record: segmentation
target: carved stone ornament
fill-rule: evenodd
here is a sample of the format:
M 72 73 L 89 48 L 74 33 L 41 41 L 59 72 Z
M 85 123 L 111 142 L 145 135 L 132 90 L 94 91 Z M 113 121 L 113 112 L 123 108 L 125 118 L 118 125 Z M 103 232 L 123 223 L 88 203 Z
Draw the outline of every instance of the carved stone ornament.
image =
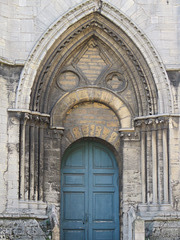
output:
M 135 126 L 136 127 L 142 127 L 142 125 L 146 126 L 157 125 L 168 124 L 169 121 L 169 117 L 167 117 L 161 116 L 163 117 L 158 116 L 153 118 L 136 119 L 135 120 L 134 124 Z
M 140 141 L 140 137 L 139 132 L 125 132 L 121 131 L 120 134 L 120 138 L 124 140 L 125 141 Z
M 127 82 L 124 78 L 122 74 L 118 72 L 113 72 L 109 74 L 108 74 L 106 78 L 106 83 L 108 87 L 115 91 L 122 91 L 126 88 L 127 84 Z

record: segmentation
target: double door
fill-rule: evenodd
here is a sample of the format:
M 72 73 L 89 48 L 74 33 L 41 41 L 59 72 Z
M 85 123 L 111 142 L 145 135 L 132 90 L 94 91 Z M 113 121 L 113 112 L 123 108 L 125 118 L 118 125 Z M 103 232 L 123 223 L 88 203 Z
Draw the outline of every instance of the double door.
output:
M 105 146 L 97 142 L 85 141 L 80 143 L 75 143 L 65 154 L 63 158 L 61 170 L 61 240 L 119 240 L 119 208 L 118 167 L 113 153 Z

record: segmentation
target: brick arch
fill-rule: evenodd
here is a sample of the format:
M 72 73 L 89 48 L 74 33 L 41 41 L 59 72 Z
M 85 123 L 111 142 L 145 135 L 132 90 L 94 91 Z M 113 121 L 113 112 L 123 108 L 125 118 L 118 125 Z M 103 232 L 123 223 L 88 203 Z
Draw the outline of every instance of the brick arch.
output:
M 118 118 L 120 123 L 120 127 L 124 129 L 128 128 L 132 128 L 132 120 L 133 114 L 129 106 L 127 108 L 127 103 L 125 104 L 123 100 L 119 99 L 121 98 L 109 90 L 95 87 L 86 87 L 88 88 L 84 88 L 76 90 L 66 94 L 61 98 L 58 100 L 51 112 L 50 123 L 52 128 L 59 127 L 63 127 L 63 120 L 65 117 L 67 112 L 75 105 L 79 103 L 86 102 L 97 102 L 102 103 L 112 109 Z

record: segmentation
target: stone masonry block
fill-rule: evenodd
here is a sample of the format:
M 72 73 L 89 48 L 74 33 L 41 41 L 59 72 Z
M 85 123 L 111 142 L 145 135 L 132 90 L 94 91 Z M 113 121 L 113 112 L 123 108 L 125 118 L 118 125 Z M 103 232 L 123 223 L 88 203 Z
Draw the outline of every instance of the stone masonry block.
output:
M 121 122 L 121 128 L 131 128 L 132 126 L 131 120 L 132 122 L 131 117 L 125 117 L 127 118 L 121 119 L 120 124 Z
M 89 135 L 89 125 L 82 125 L 82 129 L 81 127 L 83 135 L 84 137 L 88 137 Z
M 78 139 L 82 137 L 81 131 L 80 131 L 79 127 L 75 127 L 74 129 L 73 127 L 73 134 L 76 140 L 77 139 Z
M 116 132 L 112 132 L 110 135 L 110 138 L 107 140 L 111 143 L 113 143 L 119 135 L 120 134 Z
M 93 137 L 95 133 L 95 125 L 91 124 L 93 125 L 90 125 L 89 129 L 90 127 L 89 136 L 92 136 Z
M 106 140 L 107 138 L 110 133 L 110 129 L 109 129 L 106 127 L 104 127 L 102 131 L 102 133 L 101 137 Z
M 81 90 L 83 89 L 79 90 L 76 91 L 78 92 L 76 92 L 79 99 L 83 100 L 84 101 L 88 101 L 89 99 L 89 97 L 88 90 L 86 89 Z
M 102 126 L 100 126 L 96 125 L 95 130 L 95 135 L 96 137 L 100 137 L 102 130 L 103 129 Z

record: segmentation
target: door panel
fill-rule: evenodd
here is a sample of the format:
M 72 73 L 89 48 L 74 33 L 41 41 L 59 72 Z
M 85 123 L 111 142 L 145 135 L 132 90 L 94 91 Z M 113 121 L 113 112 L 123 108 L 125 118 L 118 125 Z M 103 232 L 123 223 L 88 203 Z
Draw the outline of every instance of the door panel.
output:
M 64 230 L 63 235 L 63 239 L 70 240 L 85 240 L 85 231 L 83 230 Z
M 94 198 L 93 205 L 93 221 L 114 221 L 113 205 L 114 201 L 114 193 L 108 193 L 110 192 L 105 193 L 101 192 L 99 193 L 94 193 L 93 200 Z
M 84 150 L 83 152 L 81 148 L 75 148 L 77 149 L 73 149 L 71 153 L 71 155 L 69 155 L 65 163 L 65 166 L 63 167 L 68 168 L 83 168 L 85 167 L 84 154 Z
M 110 230 L 112 229 L 108 230 L 94 230 L 93 233 L 93 240 L 110 240 L 115 239 L 114 234 L 114 230 Z
M 92 155 L 93 161 L 93 168 L 113 168 L 113 160 L 112 160 L 110 155 L 106 152 L 105 151 L 102 147 L 93 146 L 92 149 L 93 157 Z
M 114 174 L 94 174 L 94 187 L 104 187 L 109 186 L 113 187 L 114 181 Z
M 64 182 L 63 186 L 73 186 L 77 187 L 80 186 L 84 186 L 85 184 L 85 178 L 84 174 L 66 174 L 66 172 L 63 176 L 63 184 Z
M 76 192 L 64 192 L 64 220 L 67 221 L 71 220 L 72 221 L 82 221 L 83 218 L 84 220 L 85 210 L 84 208 L 85 204 L 85 198 L 84 193 Z M 69 206 L 74 206 L 70 208 Z
M 74 240 L 78 239 L 89 240 L 98 240 L 102 239 L 115 240 L 119 239 L 119 200 L 118 177 L 118 169 L 116 161 L 112 152 L 101 144 L 94 142 L 86 141 L 84 142 L 73 145 L 65 155 L 62 162 L 61 177 L 61 239 L 66 240 Z

